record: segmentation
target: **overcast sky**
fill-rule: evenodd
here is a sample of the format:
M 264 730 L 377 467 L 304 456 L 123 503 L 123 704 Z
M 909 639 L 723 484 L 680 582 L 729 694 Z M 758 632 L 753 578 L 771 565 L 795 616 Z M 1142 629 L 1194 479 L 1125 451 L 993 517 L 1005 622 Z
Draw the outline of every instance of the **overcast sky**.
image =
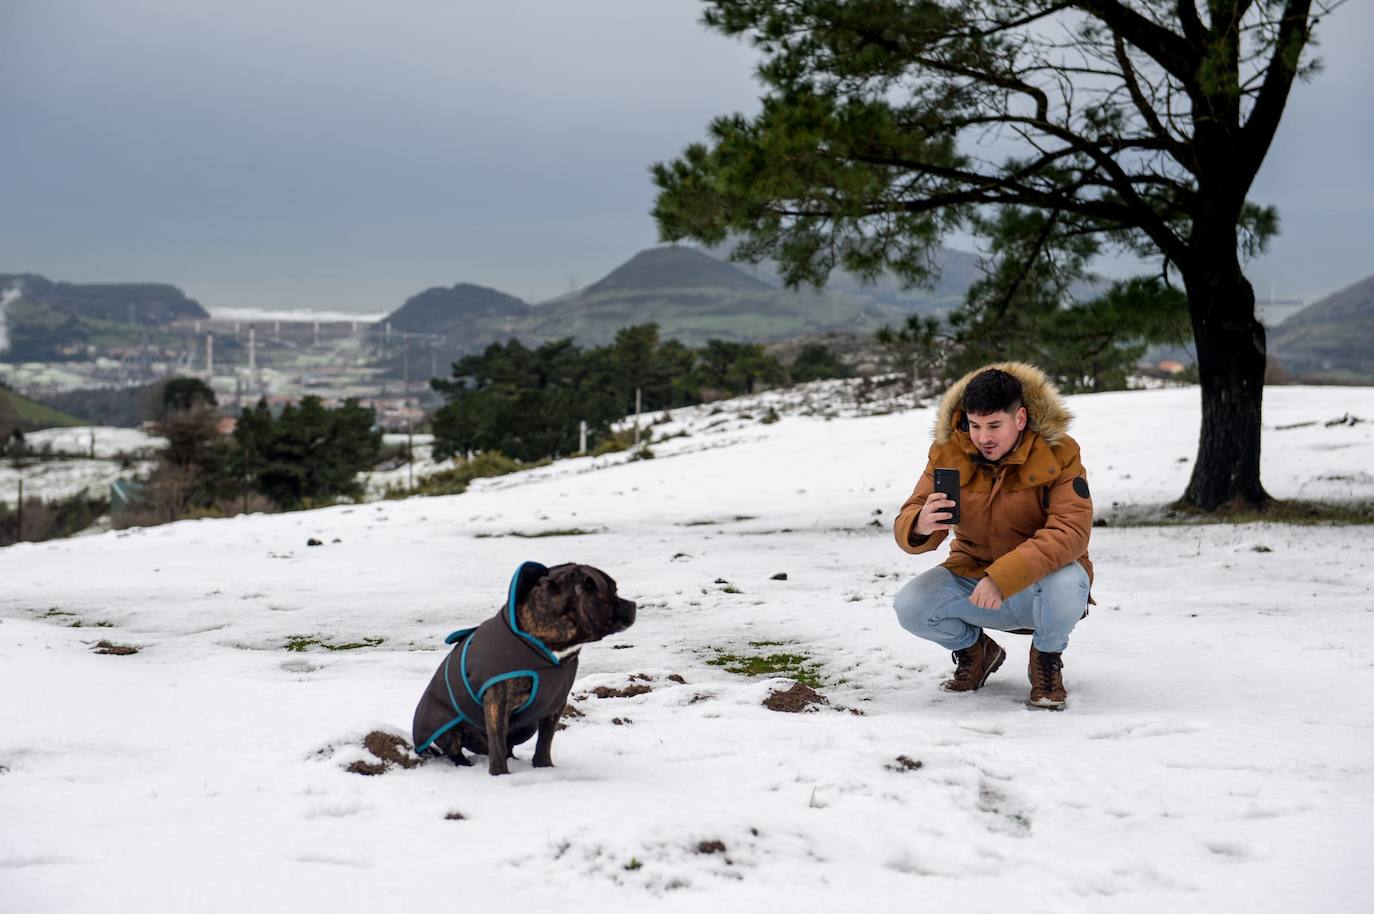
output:
M 36 272 L 61 281 L 171 281 L 209 307 L 387 311 L 426 287 L 473 281 L 537 302 L 592 282 L 655 240 L 649 163 L 674 157 L 719 113 L 757 110 L 753 50 L 699 26 L 700 0 L 165 0 L 0 0 L 0 272 Z M 1374 54 L 1374 2 L 1353 0 L 1318 31 L 1327 71 L 1296 90 L 1253 197 L 1280 207 L 1284 232 L 1249 272 L 1262 297 L 1312 298 L 1374 273 L 1370 249 L 1374 226 Z

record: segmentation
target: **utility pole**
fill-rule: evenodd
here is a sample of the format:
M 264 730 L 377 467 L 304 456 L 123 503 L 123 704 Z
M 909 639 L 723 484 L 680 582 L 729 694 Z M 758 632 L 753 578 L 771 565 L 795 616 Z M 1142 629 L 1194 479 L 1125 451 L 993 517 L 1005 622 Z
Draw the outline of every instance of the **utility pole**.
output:
M 642 389 L 637 387 L 635 397 L 635 445 L 638 446 L 640 442 L 640 418 L 642 402 Z
M 252 390 L 256 390 L 258 386 L 256 382 L 256 331 L 255 326 L 250 326 L 249 331 L 249 354 L 248 379 Z
M 409 479 L 408 484 L 408 491 L 413 491 L 414 487 L 413 454 L 413 437 L 412 420 L 408 415 L 407 420 L 407 439 L 408 475 Z
M 586 420 L 580 420 L 579 447 L 579 453 L 584 454 L 587 452 L 587 424 Z
M 214 371 L 214 334 L 212 332 L 206 334 L 206 367 L 207 383 L 212 383 Z
M 22 477 L 18 481 L 18 497 L 16 517 L 17 518 L 16 533 L 16 542 L 22 541 L 23 537 L 23 519 L 24 497 L 24 483 Z

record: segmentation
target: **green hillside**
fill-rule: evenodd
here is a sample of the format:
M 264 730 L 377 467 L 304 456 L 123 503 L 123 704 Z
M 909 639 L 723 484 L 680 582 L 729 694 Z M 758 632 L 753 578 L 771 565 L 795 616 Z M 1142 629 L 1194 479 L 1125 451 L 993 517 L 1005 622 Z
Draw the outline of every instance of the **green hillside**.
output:
M 179 319 L 203 319 L 210 316 L 197 302 L 189 298 L 176 286 L 163 283 L 81 283 L 55 282 L 36 274 L 0 274 L 0 290 L 18 287 L 25 299 L 44 303 L 66 314 L 106 321 L 144 325 L 163 325 Z
M 785 289 L 768 264 L 744 265 L 727 262 L 723 256 L 678 244 L 643 250 L 588 287 L 533 307 L 502 292 L 468 284 L 431 289 L 414 296 L 387 318 L 395 331 L 432 337 L 401 340 L 395 347 L 410 347 L 408 357 L 394 352 L 385 359 L 390 371 L 398 375 L 430 360 L 430 345 L 440 369 L 465 354 L 477 352 L 492 343 L 517 338 L 529 345 L 570 336 L 583 346 L 606 344 L 624 326 L 657 322 L 662 335 L 697 347 L 713 337 L 733 341 L 769 342 L 831 333 L 869 335 L 884 324 L 899 325 L 912 313 L 941 314 L 957 306 L 976 272 L 977 256 L 942 248 L 937 256 L 942 275 L 933 290 L 906 290 L 889 277 L 869 286 L 838 270 L 826 289 Z
M 870 297 L 819 290 L 782 288 L 767 272 L 752 272 L 691 247 L 665 246 L 642 251 L 586 288 L 533 307 L 503 293 L 466 284 L 420 292 L 387 318 L 398 331 L 441 336 L 440 353 L 445 356 L 478 351 L 490 343 L 516 337 L 529 344 L 570 336 L 586 346 L 608 342 L 623 326 L 656 322 L 664 336 L 697 345 L 712 337 L 740 341 L 767 341 L 825 332 L 870 332 L 885 323 L 898 323 L 918 305 L 909 300 L 896 305 L 884 298 L 893 294 L 890 282 Z
M 450 288 L 431 288 L 412 297 L 385 319 L 397 332 L 434 334 L 456 338 L 479 335 L 487 330 L 491 322 L 527 316 L 531 309 L 524 301 L 497 290 L 461 282 Z
M 87 346 L 104 351 L 144 344 L 173 345 L 177 342 L 162 329 L 171 322 L 182 319 L 201 319 L 209 316 L 201 306 L 174 286 L 163 284 L 81 284 L 54 282 L 34 274 L 0 274 L 0 290 L 9 300 L 0 318 L 6 325 L 0 331 L 0 361 L 50 361 L 88 357 Z
M 1270 355 L 1296 376 L 1330 381 L 1364 383 L 1374 382 L 1374 276 L 1370 276 L 1321 299 L 1293 315 L 1272 332 L 1268 341 Z
M 16 427 L 24 432 L 53 427 L 75 427 L 85 425 L 83 421 L 58 410 L 22 396 L 5 387 L 0 386 L 0 438 L 8 437 Z

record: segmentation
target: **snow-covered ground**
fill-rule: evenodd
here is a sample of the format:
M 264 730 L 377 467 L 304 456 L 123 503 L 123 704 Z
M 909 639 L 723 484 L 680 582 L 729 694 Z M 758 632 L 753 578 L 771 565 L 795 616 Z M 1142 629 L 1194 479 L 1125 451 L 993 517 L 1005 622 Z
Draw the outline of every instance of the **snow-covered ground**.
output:
M 56 501 L 87 493 L 93 497 L 108 497 L 110 484 L 117 480 L 146 476 L 153 469 L 155 452 L 166 445 L 165 439 L 136 429 L 113 427 L 48 428 L 29 433 L 24 440 L 30 452 L 61 455 L 64 459 L 29 459 L 0 461 L 0 503 L 13 504 L 18 496 L 19 482 L 23 481 L 25 497 Z
M 945 555 L 905 556 L 891 540 L 889 521 L 925 462 L 931 410 L 862 417 L 731 418 L 733 432 L 675 438 L 654 447 L 656 459 L 619 463 L 591 457 L 479 482 L 467 494 L 169 525 L 0 550 L 0 912 L 476 909 L 734 911 L 1355 912 L 1369 910 L 1374 804 L 1374 528 L 1265 525 L 1095 528 L 1096 606 L 1065 654 L 1070 710 L 1059 715 L 1024 708 L 1027 638 L 998 635 L 1011 657 L 982 692 L 955 696 L 937 691 L 950 657 L 898 628 L 889 603 L 898 586 Z M 505 779 L 437 762 L 367 778 L 345 770 L 374 728 L 403 734 L 450 630 L 488 617 L 502 600 L 509 574 L 521 560 L 590 562 L 607 570 L 641 609 L 633 629 L 584 650 L 574 718 L 554 742 L 555 769 L 531 769 L 527 744 Z M 1196 388 L 1070 398 L 1099 511 L 1176 498 L 1189 475 L 1199 421 Z M 1264 481 L 1277 497 L 1374 499 L 1374 389 L 1272 388 L 1266 391 Z M 832 707 L 807 714 L 776 713 L 759 703 L 782 683 L 727 673 L 713 658 L 787 652 L 812 663 Z M 596 698 L 591 688 L 627 685 L 633 675 L 653 690 L 631 698 Z M 357 650 L 285 650 L 298 637 Z M 100 639 L 140 649 L 127 657 L 94 653 Z
M 27 448 L 32 451 L 72 456 L 111 459 L 130 457 L 150 458 L 167 443 L 165 438 L 136 429 L 119 427 L 98 426 L 94 427 L 60 428 L 45 429 L 27 433 L 25 440 Z

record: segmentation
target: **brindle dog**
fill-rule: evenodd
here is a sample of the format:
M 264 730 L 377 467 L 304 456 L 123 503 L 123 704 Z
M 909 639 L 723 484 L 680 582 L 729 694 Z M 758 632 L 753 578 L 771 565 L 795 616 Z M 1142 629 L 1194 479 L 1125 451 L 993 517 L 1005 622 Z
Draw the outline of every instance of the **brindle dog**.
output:
M 508 774 L 507 759 L 515 757 L 511 748 L 537 732 L 533 766 L 552 767 L 551 743 L 564 707 L 581 646 L 626 629 L 635 621 L 636 603 L 618 597 L 616 582 L 601 570 L 588 565 L 566 564 L 551 568 L 516 598 L 514 616 L 520 632 L 535 638 L 559 659 L 555 669 L 544 669 L 537 709 L 548 708 L 536 721 L 512 726 L 512 719 L 530 702 L 536 679 L 521 674 L 506 678 L 493 676 L 489 685 L 471 684 L 481 700 L 482 728 L 466 719 L 434 740 L 432 745 L 458 765 L 471 765 L 462 749 L 488 755 L 490 775 Z M 424 715 L 431 726 L 437 721 L 435 701 L 451 704 L 448 689 L 464 689 L 463 683 L 444 679 L 447 670 L 459 670 L 460 640 L 445 665 L 441 665 L 417 712 L 416 740 L 425 738 L 419 722 Z M 492 637 L 484 638 L 479 627 L 473 650 L 479 653 L 484 639 L 497 643 L 496 631 L 509 640 L 508 629 L 498 615 Z M 480 667 L 480 662 L 468 657 L 468 664 Z

